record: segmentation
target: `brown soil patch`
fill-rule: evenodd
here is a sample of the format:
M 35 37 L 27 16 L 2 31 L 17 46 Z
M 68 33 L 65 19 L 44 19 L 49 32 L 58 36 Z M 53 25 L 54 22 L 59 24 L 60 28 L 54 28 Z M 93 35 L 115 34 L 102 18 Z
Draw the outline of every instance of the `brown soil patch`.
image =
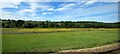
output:
M 120 47 L 120 43 L 114 43 L 116 44 L 111 44 L 103 46 L 91 48 L 80 49 L 72 50 L 64 50 L 59 52 L 93 52 L 98 53 L 110 51 L 118 49 L 120 49 L 119 45 Z

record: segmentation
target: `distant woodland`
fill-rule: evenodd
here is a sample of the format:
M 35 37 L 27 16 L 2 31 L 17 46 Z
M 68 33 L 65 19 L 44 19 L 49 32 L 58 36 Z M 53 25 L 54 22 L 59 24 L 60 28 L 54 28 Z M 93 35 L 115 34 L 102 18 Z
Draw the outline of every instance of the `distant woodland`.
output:
M 120 23 L 119 22 L 109 23 L 100 22 L 90 21 L 58 21 L 60 22 L 52 21 L 47 21 L 49 20 L 45 21 L 32 21 L 18 20 L 9 20 L 11 19 L 4 20 L 6 19 L 1 19 L 2 23 L 2 27 L 5 28 L 119 28 Z

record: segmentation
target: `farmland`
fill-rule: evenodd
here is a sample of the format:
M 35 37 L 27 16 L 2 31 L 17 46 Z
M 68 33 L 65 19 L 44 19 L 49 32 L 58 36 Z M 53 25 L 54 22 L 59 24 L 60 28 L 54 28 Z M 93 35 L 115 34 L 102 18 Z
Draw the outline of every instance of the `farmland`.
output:
M 120 28 L 120 24 L 118 10 L 119 4 L 118 0 L 109 2 L 91 0 L 90 1 L 86 0 L 75 1 L 73 0 L 68 1 L 66 0 L 61 1 L 63 0 L 57 1 L 53 0 L 45 0 L 45 2 L 41 0 L 40 1 L 38 0 L 34 2 L 34 0 L 27 0 L 12 1 L 10 0 L 10 2 L 2 2 L 0 3 L 4 5 L 1 7 L 0 24 L 0 49 L 0 54 L 2 50 L 2 54 L 50 54 L 48 53 L 53 54 L 59 53 L 62 54 L 76 54 L 83 53 L 83 54 L 87 52 L 87 54 L 95 54 L 102 54 L 113 51 L 118 52 L 120 51 L 120 47 L 118 47 L 120 44 L 120 37 L 118 37 L 120 33 L 119 32 Z M 112 53 L 115 54 L 119 54 L 117 53 Z M 104 0 L 106 1 L 108 0 Z
M 4 28 L 2 29 L 3 33 L 2 35 L 3 47 L 3 52 L 32 52 L 30 51 L 35 52 L 48 52 L 50 51 L 55 52 L 63 50 L 74 49 L 89 48 L 99 46 L 108 45 L 106 44 L 116 43 L 118 40 L 118 29 L 114 28 Z

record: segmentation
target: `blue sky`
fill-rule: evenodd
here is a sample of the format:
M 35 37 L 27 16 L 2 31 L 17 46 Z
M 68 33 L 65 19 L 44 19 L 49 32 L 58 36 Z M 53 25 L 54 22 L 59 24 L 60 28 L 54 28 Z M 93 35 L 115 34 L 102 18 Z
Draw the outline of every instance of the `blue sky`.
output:
M 3 19 L 12 19 L 19 20 L 17 19 L 26 20 L 33 20 L 40 21 L 44 20 L 59 21 L 92 21 L 107 22 L 117 22 L 118 20 L 118 3 L 116 2 L 86 2 L 82 1 L 80 2 L 21 2 L 17 3 L 13 2 L 15 3 L 3 2 L 1 7 L 0 5 L 0 9 L 2 10 L 2 14 L 1 12 L 0 17 Z

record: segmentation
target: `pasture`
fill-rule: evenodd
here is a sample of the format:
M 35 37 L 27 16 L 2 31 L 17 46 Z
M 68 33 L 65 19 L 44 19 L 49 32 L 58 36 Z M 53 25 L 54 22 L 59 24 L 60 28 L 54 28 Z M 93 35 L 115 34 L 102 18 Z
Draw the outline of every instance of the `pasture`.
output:
M 116 43 L 118 40 L 118 29 L 112 28 L 114 29 L 110 28 L 96 28 L 98 29 L 92 28 L 3 28 L 2 31 L 3 31 L 2 38 L 3 48 L 3 52 L 52 52 L 50 51 L 54 52 L 61 51 L 61 50 L 74 49 L 89 48 L 99 46 L 105 45 L 113 43 Z

